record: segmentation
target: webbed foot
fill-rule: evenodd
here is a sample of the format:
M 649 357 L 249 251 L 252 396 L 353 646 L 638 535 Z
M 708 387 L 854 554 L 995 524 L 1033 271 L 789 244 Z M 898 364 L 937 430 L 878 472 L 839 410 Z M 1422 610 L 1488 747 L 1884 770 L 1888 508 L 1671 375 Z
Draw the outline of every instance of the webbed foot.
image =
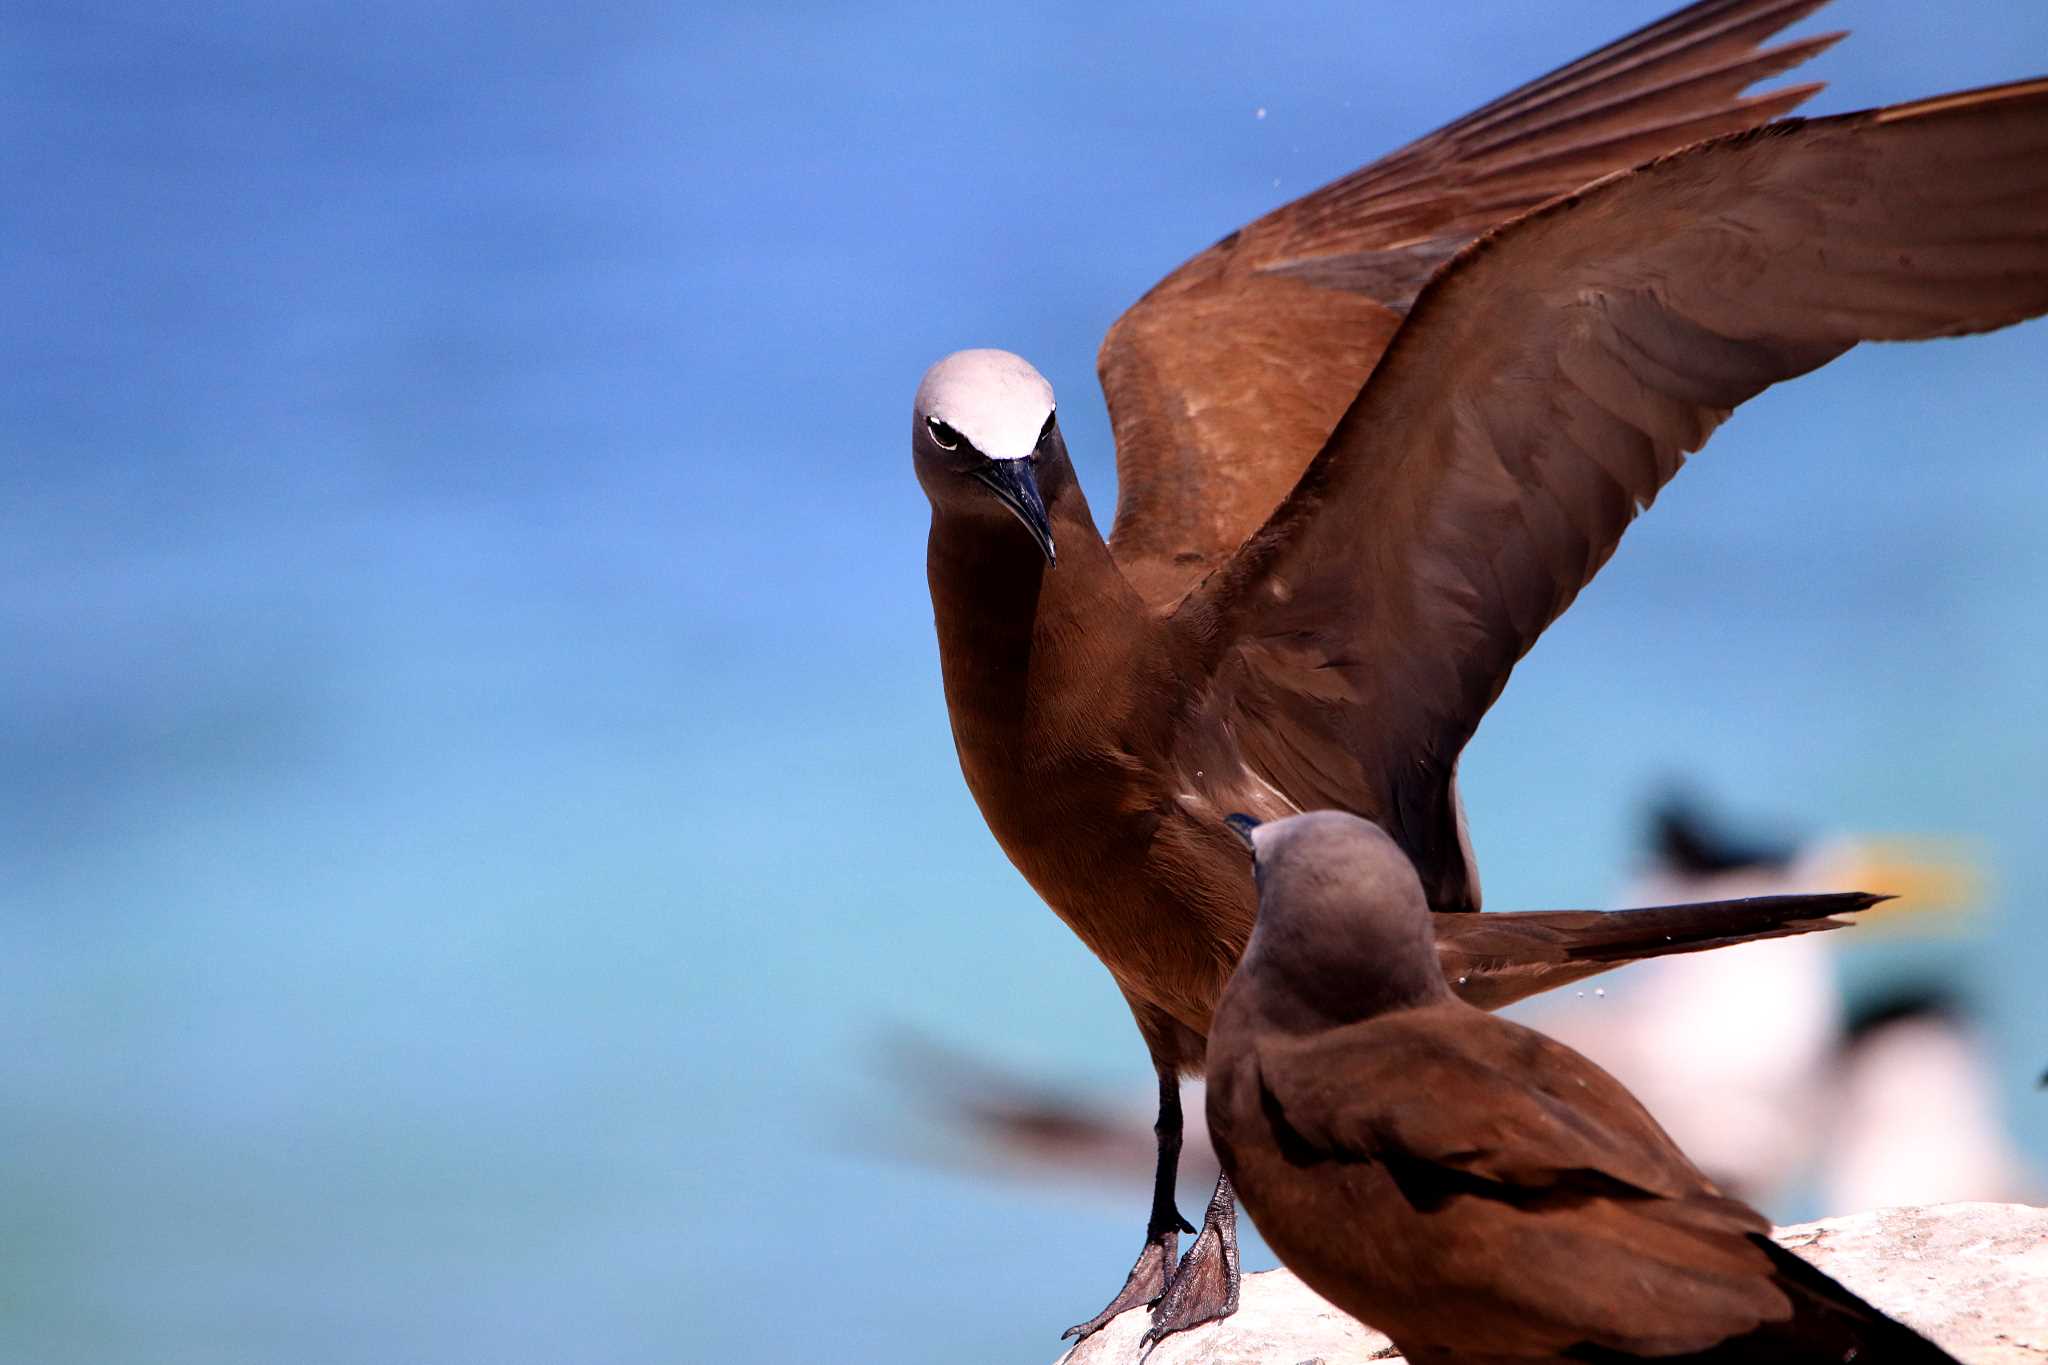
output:
M 1152 1322 L 1142 1340 L 1147 1346 L 1179 1331 L 1232 1315 L 1238 1309 L 1240 1277 L 1234 1192 L 1227 1177 L 1220 1177 L 1206 1213 L 1202 1229 L 1176 1268 L 1154 1311 Z
M 1122 1289 L 1101 1312 L 1085 1322 L 1072 1326 L 1062 1333 L 1062 1339 L 1084 1340 L 1128 1309 L 1158 1301 L 1166 1291 L 1169 1273 L 1175 1262 L 1181 1231 L 1192 1233 L 1197 1230 L 1175 1211 L 1171 1211 L 1172 1221 L 1164 1227 L 1148 1229 L 1147 1240 Z

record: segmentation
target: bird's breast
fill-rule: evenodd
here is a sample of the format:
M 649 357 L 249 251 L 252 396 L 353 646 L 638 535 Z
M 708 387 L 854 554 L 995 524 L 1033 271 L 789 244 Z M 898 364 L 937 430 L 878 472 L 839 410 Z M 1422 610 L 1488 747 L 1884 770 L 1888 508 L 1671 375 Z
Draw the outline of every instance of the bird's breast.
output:
M 1128 997 L 1155 1005 L 1197 1034 L 1205 1034 L 1210 1014 L 1249 936 L 1257 902 L 1242 845 L 1225 825 L 1188 809 L 1184 795 L 1128 755 L 1103 755 L 1095 759 L 979 777 L 967 763 L 969 784 L 1002 848 L 1033 888 L 1105 965 Z

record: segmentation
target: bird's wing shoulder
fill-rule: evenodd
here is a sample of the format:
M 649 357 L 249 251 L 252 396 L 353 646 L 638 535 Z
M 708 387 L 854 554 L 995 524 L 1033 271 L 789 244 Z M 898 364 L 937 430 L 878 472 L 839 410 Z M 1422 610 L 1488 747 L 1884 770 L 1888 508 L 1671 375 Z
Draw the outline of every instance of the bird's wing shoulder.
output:
M 1263 527 L 1179 606 L 1175 617 L 1207 651 L 1207 699 L 1263 775 L 1301 805 L 1339 805 L 1379 819 L 1414 861 L 1439 909 L 1463 859 L 1451 784 L 1458 756 L 1515 665 L 1614 551 L 1624 530 L 1734 407 L 1773 383 L 1807 372 L 1865 339 L 1915 339 L 1993 329 L 2048 310 L 2048 81 L 2034 81 L 1844 116 L 1786 122 L 1696 145 L 1553 202 L 1479 240 L 1430 281 L 1384 359 L 1290 495 Z
M 1839 34 L 1764 49 L 1761 44 L 1825 0 L 1703 0 L 1485 105 L 1444 128 L 1266 215 L 1186 262 L 1120 317 L 1105 337 L 1097 362 L 1116 436 L 1121 491 L 1111 543 L 1128 576 L 1155 606 L 1170 602 L 1234 549 L 1284 497 L 1365 380 L 1426 279 L 1458 249 L 1496 224 L 1593 179 L 1702 138 L 1758 125 L 1796 105 L 1820 87 L 1809 85 L 1743 98 L 1743 89 L 1809 58 Z
M 1258 1046 L 1260 1101 L 1278 1147 L 1296 1164 L 1362 1161 L 1384 1163 L 1413 1200 L 1440 1200 L 1456 1193 L 1479 1193 L 1511 1203 L 1549 1194 L 1639 1198 L 1684 1198 L 1713 1189 L 1628 1091 L 1590 1061 L 1542 1034 L 1455 1003 L 1402 1012 L 1305 1040 L 1269 1040 Z
M 1532 1353 L 1581 1345 L 1654 1355 L 1700 1350 L 1754 1327 L 1786 1307 L 1758 1238 L 1768 1221 L 1712 1187 L 1619 1083 L 1576 1054 L 1535 1032 L 1462 1006 L 1437 1006 L 1376 1020 L 1305 1042 L 1272 1042 L 1260 1048 L 1261 1098 L 1282 1156 L 1311 1179 L 1323 1163 L 1338 1164 L 1337 1187 L 1357 1181 L 1361 1162 L 1382 1169 L 1410 1212 L 1391 1216 L 1410 1243 L 1400 1254 L 1437 1306 L 1419 1315 L 1412 1336 L 1456 1354 Z

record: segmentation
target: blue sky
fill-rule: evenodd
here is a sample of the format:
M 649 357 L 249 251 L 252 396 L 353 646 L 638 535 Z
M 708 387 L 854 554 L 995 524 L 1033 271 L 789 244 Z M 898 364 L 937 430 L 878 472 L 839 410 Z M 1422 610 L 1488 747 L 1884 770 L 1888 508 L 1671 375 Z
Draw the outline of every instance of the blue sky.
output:
M 1106 977 L 1002 861 L 959 781 L 946 730 L 921 568 L 925 510 L 904 449 L 910 394 L 926 363 L 965 344 L 1016 348 L 1045 370 L 1095 508 L 1113 506 L 1114 465 L 1091 362 L 1103 329 L 1150 282 L 1228 229 L 1643 21 L 1654 5 L 1174 7 L 256 5 L 19 6 L 0 27 L 0 245 L 0 651 L 0 1025 L 0 1177 L 13 1205 L 0 1255 L 0 1355 L 41 1360 L 1050 1359 L 1058 1329 L 1097 1307 L 1133 1250 L 1143 1192 L 1075 1193 L 989 1183 L 892 1157 L 929 1139 L 874 1067 L 876 1037 L 897 1022 L 1142 1103 L 1145 1059 Z M 2048 1158 L 2038 1074 L 2048 629 L 2044 622 L 2048 329 L 1859 353 L 1739 413 L 1522 668 L 1468 755 L 1466 789 L 1493 906 L 1599 903 L 1627 874 L 1636 801 L 1681 773 L 1758 819 L 1975 837 L 1997 876 L 1979 939 L 1874 944 L 1866 973 L 1933 963 L 1980 991 L 2019 1131 Z M 2041 5 L 1839 0 L 1799 31 L 1857 30 L 1811 66 L 1830 111 L 2037 73 L 2048 39 Z

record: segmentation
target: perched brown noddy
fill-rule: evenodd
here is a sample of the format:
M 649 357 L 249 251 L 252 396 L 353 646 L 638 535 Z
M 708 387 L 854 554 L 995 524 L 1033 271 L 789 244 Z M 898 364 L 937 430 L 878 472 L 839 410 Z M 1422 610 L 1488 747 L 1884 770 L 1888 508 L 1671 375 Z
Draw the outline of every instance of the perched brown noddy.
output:
M 966 781 L 1006 855 L 1114 975 L 1159 1074 L 1159 1159 L 1145 1247 L 1120 1294 L 1080 1334 L 1166 1289 L 1155 1324 L 1170 1329 L 1216 1314 L 1229 1300 L 1167 1283 L 1182 1221 L 1171 1192 L 1181 1121 L 1176 1078 L 1200 1068 L 1211 1010 L 1251 930 L 1256 898 L 1224 814 L 1340 807 L 1381 821 L 1420 871 L 1447 972 L 1469 1001 L 1493 1006 L 1641 957 L 1818 927 L 1827 902 L 1597 914 L 1476 915 L 1478 887 L 1454 780 L 1460 752 L 1518 660 L 1608 558 L 1626 526 L 1737 404 L 1866 340 L 1947 336 L 2004 326 L 2048 309 L 2048 84 L 2033 82 L 1831 118 L 1764 124 L 1812 88 L 1739 96 L 1831 40 L 1757 46 L 1819 0 L 1707 0 L 1626 38 L 1228 236 L 1161 282 L 1111 328 L 1098 361 L 1118 444 L 1120 507 L 1105 544 L 1069 465 L 1049 384 L 1022 358 L 988 349 L 953 354 L 927 372 L 914 401 L 913 463 L 933 508 L 927 563 L 951 722 Z M 1221 1258 L 1222 1186 L 1189 1258 Z
M 1824 1362 L 1950 1362 L 1952 1357 L 1769 1240 L 1769 1220 L 1708 1182 L 1621 1083 L 1561 1043 L 1461 1002 L 1444 978 L 1432 916 L 1412 863 L 1379 827 L 1349 814 L 1324 810 L 1253 829 L 1260 908 L 1256 929 L 1214 1016 L 1208 1047 L 1209 1129 L 1227 1174 L 1272 1249 L 1317 1293 L 1387 1335 L 1413 1365 L 1529 1365 L 1545 1361 Z

